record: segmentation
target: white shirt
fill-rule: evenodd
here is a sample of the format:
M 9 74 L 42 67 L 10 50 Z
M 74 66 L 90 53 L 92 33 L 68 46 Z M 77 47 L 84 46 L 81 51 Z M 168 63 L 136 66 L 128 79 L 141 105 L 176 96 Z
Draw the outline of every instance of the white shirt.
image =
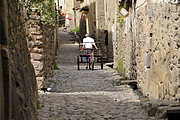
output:
M 83 39 L 83 44 L 85 48 L 93 48 L 93 45 L 95 45 L 94 39 L 90 37 L 87 37 Z

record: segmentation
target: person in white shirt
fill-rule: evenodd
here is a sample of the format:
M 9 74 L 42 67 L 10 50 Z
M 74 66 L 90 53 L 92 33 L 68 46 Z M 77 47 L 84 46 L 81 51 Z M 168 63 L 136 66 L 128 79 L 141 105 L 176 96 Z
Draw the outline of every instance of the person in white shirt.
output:
M 86 38 L 83 39 L 83 47 L 81 48 L 86 48 L 87 50 L 86 50 L 87 54 L 90 54 L 91 50 L 88 50 L 88 48 L 91 49 L 92 49 L 94 45 L 95 49 L 99 49 L 98 48 L 95 43 L 93 38 L 90 37 L 90 34 L 87 33 L 85 36 Z M 85 59 L 87 63 L 86 69 L 88 69 L 88 63 L 91 64 L 90 59 L 90 57 L 86 57 L 86 59 Z M 89 69 L 91 69 L 90 67 Z M 89 66 L 90 66 L 90 65 L 89 64 Z

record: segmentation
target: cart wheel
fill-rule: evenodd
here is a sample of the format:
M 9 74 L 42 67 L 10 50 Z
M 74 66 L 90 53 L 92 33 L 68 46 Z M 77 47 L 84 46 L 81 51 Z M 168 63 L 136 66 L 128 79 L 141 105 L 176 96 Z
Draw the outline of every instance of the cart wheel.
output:
M 80 70 L 79 61 L 79 56 L 77 56 L 77 64 L 78 70 Z
M 101 69 L 103 69 L 103 57 L 101 57 Z
M 94 69 L 94 62 L 93 60 L 91 64 L 92 66 L 92 72 Z

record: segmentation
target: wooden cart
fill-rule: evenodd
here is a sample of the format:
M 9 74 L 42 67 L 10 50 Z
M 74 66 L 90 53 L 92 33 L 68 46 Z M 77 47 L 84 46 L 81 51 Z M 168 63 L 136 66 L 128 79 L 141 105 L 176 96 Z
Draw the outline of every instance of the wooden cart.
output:
M 89 68 L 91 68 L 91 70 L 94 70 L 94 67 L 95 63 L 100 63 L 101 69 L 103 69 L 103 57 L 101 53 L 101 49 L 95 49 L 93 48 L 89 49 L 83 48 L 79 48 L 79 55 L 77 57 L 77 67 L 79 71 L 80 69 L 80 63 L 92 63 L 90 64 L 89 64 Z M 87 59 L 88 57 L 89 59 L 89 60 Z

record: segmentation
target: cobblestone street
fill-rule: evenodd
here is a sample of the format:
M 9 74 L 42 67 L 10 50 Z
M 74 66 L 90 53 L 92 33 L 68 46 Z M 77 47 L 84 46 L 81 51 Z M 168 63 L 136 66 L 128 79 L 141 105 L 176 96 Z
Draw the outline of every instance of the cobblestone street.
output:
M 139 102 L 139 96 L 136 95 L 130 87 L 126 85 L 118 86 L 113 86 L 112 82 L 120 78 L 117 72 L 111 68 L 104 66 L 103 70 L 100 69 L 100 65 L 95 64 L 95 70 L 93 71 L 85 69 L 85 65 L 81 64 L 81 70 L 79 71 L 77 70 L 76 61 L 76 57 L 78 54 L 78 45 L 74 44 L 71 40 L 71 38 L 68 34 L 64 32 L 60 32 L 62 43 L 67 43 L 61 45 L 58 51 L 57 63 L 60 70 L 55 70 L 55 74 L 53 78 L 49 78 L 45 81 L 47 81 L 47 87 L 52 87 L 52 92 L 39 92 L 40 109 L 38 109 L 38 114 L 39 120 L 155 120 L 155 117 L 149 117 L 146 112 L 142 108 L 143 103 Z
M 180 120 L 180 25 L 180 0 L 0 0 L 0 9 L 1 13 L 0 18 L 1 23 L 0 38 L 0 120 Z

